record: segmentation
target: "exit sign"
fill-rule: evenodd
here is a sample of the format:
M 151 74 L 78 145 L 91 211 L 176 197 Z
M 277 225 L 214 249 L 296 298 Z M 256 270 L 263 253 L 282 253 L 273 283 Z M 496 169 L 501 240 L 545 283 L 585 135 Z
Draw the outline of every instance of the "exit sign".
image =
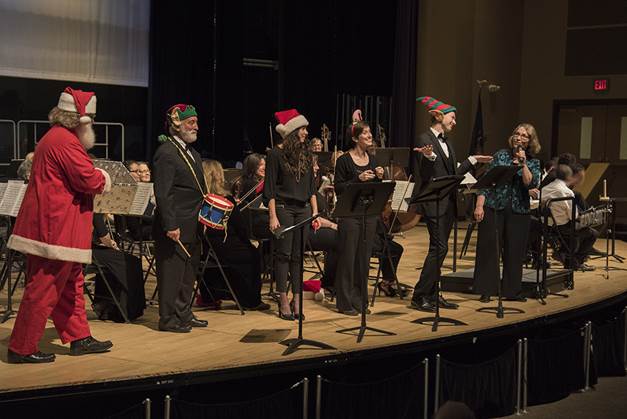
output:
M 593 88 L 595 92 L 605 92 L 609 91 L 609 79 L 597 79 L 595 80 L 594 81 Z

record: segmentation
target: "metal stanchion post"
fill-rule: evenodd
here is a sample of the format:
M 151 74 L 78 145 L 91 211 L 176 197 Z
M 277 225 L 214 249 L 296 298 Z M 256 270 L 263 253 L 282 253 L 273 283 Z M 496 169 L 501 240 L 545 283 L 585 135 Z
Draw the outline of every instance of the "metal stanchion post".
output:
M 428 389 L 429 379 L 429 360 L 430 359 L 426 358 L 423 360 L 424 368 L 424 397 L 423 404 L 424 402 L 423 411 L 423 419 L 428 419 L 428 399 L 429 393 Z
M 586 337 L 585 341 L 586 345 L 585 376 L 585 386 L 584 391 L 590 390 L 589 382 L 590 372 L 591 355 L 592 345 L 592 322 L 588 320 L 586 331 Z
M 527 413 L 528 391 L 528 339 L 524 337 L 523 342 L 523 399 L 522 403 L 523 405 L 523 413 Z
M 516 415 L 521 415 L 521 389 L 522 371 L 521 373 L 522 365 L 522 340 L 518 338 L 517 345 L 517 361 L 516 396 Z
M 435 378 L 434 401 L 434 410 L 433 414 L 435 415 L 437 412 L 439 407 L 440 379 L 440 374 L 441 358 L 439 354 L 437 354 L 436 357 Z
M 322 379 L 321 375 L 317 375 L 316 380 L 316 406 L 315 417 L 316 419 L 320 419 L 321 417 L 321 399 L 322 383 Z
M 150 419 L 151 417 L 151 402 L 150 398 L 146 398 L 143 402 L 145 415 L 145 419 Z
M 309 379 L 305 377 L 302 382 L 303 382 L 303 419 L 308 419 L 308 401 L 309 383 Z
M 168 395 L 166 395 L 164 399 L 164 419 L 170 419 L 171 409 L 171 397 Z

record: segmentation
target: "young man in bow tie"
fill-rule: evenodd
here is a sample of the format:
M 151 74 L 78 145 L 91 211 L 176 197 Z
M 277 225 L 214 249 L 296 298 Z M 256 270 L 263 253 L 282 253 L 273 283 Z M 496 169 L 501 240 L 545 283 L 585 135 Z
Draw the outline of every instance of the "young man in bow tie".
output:
M 412 153 L 412 170 L 414 178 L 423 185 L 427 184 L 432 178 L 451 175 L 462 175 L 470 171 L 476 163 L 489 163 L 493 157 L 480 155 L 470 156 L 458 165 L 452 142 L 448 139 L 448 135 L 454 128 L 456 124 L 456 108 L 429 96 L 417 97 L 417 101 L 426 106 L 431 116 L 431 126 L 426 132 L 419 135 Z M 419 204 L 417 212 L 423 215 L 429 234 L 429 248 L 419 280 L 415 287 L 410 307 L 421 311 L 434 312 L 437 295 L 437 282 L 443 262 L 448 251 L 448 240 L 457 212 L 456 197 L 458 191 L 454 190 L 448 195 L 439 201 L 439 210 L 436 202 L 431 202 Z M 440 296 L 440 308 L 457 309 L 458 305 L 447 301 Z

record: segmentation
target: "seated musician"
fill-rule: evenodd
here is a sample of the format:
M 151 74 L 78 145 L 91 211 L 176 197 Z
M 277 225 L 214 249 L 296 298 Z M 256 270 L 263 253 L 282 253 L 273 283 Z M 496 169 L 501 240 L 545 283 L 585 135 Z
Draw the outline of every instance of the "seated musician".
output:
M 93 263 L 100 265 L 113 292 L 129 320 L 135 319 L 143 315 L 143 311 L 145 307 L 145 298 L 142 268 L 140 259 L 133 255 L 120 251 L 116 243 L 111 237 L 105 221 L 105 214 L 93 214 L 93 222 L 92 257 Z M 99 274 L 96 278 L 94 302 L 93 308 L 100 320 L 111 320 L 115 322 L 124 322 L 124 319 L 118 308 L 112 299 L 109 291 Z
M 262 193 L 263 191 L 266 162 L 264 156 L 260 154 L 254 153 L 247 156 L 243 162 L 243 172 L 241 177 L 236 183 L 232 191 L 233 196 L 237 196 L 241 201 L 240 207 L 248 207 L 241 211 L 245 228 L 248 232 L 247 237 L 255 239 L 270 239 L 272 235 L 268 228 L 269 224 L 269 215 L 267 211 L 262 209 L 263 199 Z M 239 190 L 239 195 L 235 194 Z
M 574 251 L 574 260 L 570 261 L 567 257 L 563 262 L 566 268 L 586 270 L 587 272 L 595 269 L 585 263 L 599 234 L 590 227 L 583 227 L 575 230 L 575 238 L 576 243 Z M 542 204 L 546 206 L 547 200 L 566 197 L 572 197 L 576 196 L 572 189 L 577 181 L 570 166 L 561 163 L 555 171 L 556 179 L 542 189 Z M 573 222 L 572 217 L 572 200 L 552 202 L 550 210 L 559 232 L 564 239 L 566 244 L 569 243 L 572 233 Z M 575 218 L 578 218 L 579 212 L 577 208 Z
M 140 217 L 134 216 L 125 216 L 126 228 L 128 229 L 128 233 L 131 239 L 137 241 L 144 240 L 142 241 L 152 240 L 152 223 L 155 206 L 155 199 L 154 194 L 150 199 L 146 213 L 147 214 Z M 139 161 L 141 162 L 136 162 L 137 168 L 136 173 L 138 177 L 138 182 L 151 182 L 151 172 L 148 163 Z
M 239 302 L 245 310 L 268 310 L 271 306 L 261 301 L 261 289 L 260 254 L 250 242 L 243 218 L 237 207 L 234 207 L 227 224 L 227 232 L 208 228 L 206 230 L 205 235 L 219 258 L 219 262 L 224 265 L 226 275 Z M 206 287 L 201 283 L 200 289 L 203 303 L 216 303 L 220 300 L 232 299 L 231 295 L 226 291 L 228 289 L 218 269 L 206 269 L 203 279 Z M 202 165 L 208 193 L 222 196 L 230 200 L 235 206 L 235 200 L 232 196 L 228 196 L 225 186 L 224 172 L 221 164 L 214 160 L 203 160 Z

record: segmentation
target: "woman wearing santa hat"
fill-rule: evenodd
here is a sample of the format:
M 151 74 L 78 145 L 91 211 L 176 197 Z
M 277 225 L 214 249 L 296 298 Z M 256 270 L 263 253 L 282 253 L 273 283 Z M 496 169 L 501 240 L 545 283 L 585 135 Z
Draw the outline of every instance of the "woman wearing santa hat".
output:
M 377 222 L 377 216 L 366 217 L 365 232 L 362 230 L 362 217 L 351 217 L 341 218 L 338 223 L 339 239 L 339 249 L 338 262 L 335 282 L 336 296 L 336 305 L 339 312 L 351 316 L 358 315 L 362 309 L 361 281 L 367 281 L 369 270 L 369 263 Z M 367 152 L 373 145 L 373 137 L 368 123 L 362 120 L 360 109 L 353 112 L 353 122 L 349 129 L 349 134 L 353 141 L 351 149 L 337 159 L 335 173 L 335 190 L 339 198 L 350 185 L 356 183 L 382 181 L 384 169 L 376 165 L 374 157 Z
M 7 247 L 27 255 L 27 283 L 9 343 L 8 352 L 8 363 L 38 363 L 54 361 L 56 355 L 43 353 L 38 350 L 38 343 L 45 330 L 47 320 L 50 316 L 63 343 L 71 343 L 70 356 L 107 351 L 112 347 L 111 341 L 99 342 L 91 336 L 84 305 L 82 264 L 91 263 L 91 247 L 93 202 L 94 196 L 109 189 L 111 182 L 107 173 L 95 167 L 85 151 L 94 146 L 95 140 L 92 123 L 96 110 L 96 96 L 92 93 L 68 88 L 61 94 L 58 104 L 48 115 L 52 126 L 37 144 L 30 180 L 11 236 Z
M 269 151 L 267 156 L 264 186 L 264 197 L 268 203 L 269 211 L 269 228 L 274 231 L 281 227 L 289 227 L 317 213 L 316 189 L 314 181 L 312 155 L 306 145 L 308 120 L 294 109 L 274 113 L 278 123 L 275 129 L 283 139 L 281 145 Z M 291 231 L 275 241 L 276 256 L 275 261 L 275 277 L 280 298 L 278 310 L 279 317 L 285 320 L 298 319 L 299 307 L 298 299 L 294 298 L 290 303 L 287 296 L 288 272 L 292 285 L 292 291 L 295 296 L 300 290 L 302 280 L 301 261 L 302 256 L 300 232 Z M 307 227 L 304 232 L 307 241 Z

